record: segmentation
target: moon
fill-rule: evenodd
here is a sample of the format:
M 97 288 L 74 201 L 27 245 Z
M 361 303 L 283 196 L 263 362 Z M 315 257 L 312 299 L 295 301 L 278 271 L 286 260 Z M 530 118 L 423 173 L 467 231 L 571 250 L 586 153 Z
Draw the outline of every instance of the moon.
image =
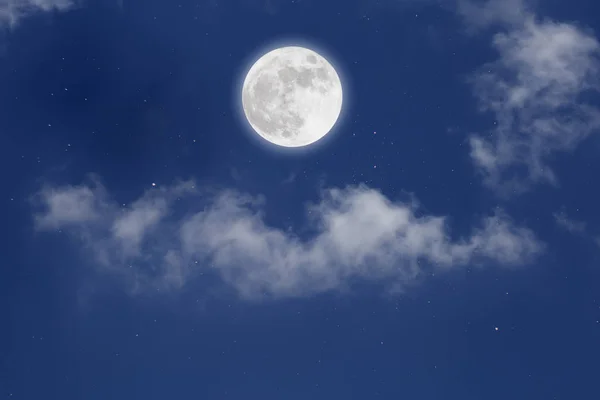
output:
M 267 53 L 256 61 L 248 71 L 242 87 L 242 105 L 247 120 L 255 132 L 268 141 L 277 145 L 287 147 L 301 147 L 309 145 L 323 138 L 334 126 L 341 112 L 343 95 L 341 81 L 334 67 L 323 57 L 311 49 L 296 46 L 280 47 Z

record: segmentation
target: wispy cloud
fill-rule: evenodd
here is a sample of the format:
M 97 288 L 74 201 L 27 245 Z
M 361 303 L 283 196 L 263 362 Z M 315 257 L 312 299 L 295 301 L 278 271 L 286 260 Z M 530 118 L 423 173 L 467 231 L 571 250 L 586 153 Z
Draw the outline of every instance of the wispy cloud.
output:
M 600 110 L 586 100 L 586 96 L 600 93 L 600 44 L 591 32 L 572 24 L 540 19 L 528 10 L 522 0 L 510 0 L 510 7 L 503 1 L 492 0 L 480 6 L 466 1 L 461 3 L 461 12 L 470 25 L 479 28 L 493 24 L 500 24 L 503 31 L 494 35 L 492 44 L 499 54 L 498 59 L 480 68 L 471 80 L 482 111 L 492 113 L 495 117 L 494 127 L 487 133 L 470 136 L 471 157 L 483 177 L 485 184 L 501 193 L 507 194 L 527 190 L 532 183 L 541 182 L 556 184 L 557 179 L 547 161 L 554 152 L 571 150 L 592 133 L 600 130 Z
M 0 0 L 0 28 L 12 27 L 16 26 L 21 19 L 27 16 L 38 12 L 59 11 L 64 11 L 74 6 L 76 1 L 72 0 Z
M 554 219 L 557 225 L 561 228 L 566 230 L 571 233 L 582 234 L 586 233 L 586 222 L 576 220 L 569 217 L 564 211 L 560 211 L 553 214 Z
M 297 175 L 295 172 L 291 172 L 282 182 L 282 184 L 286 185 L 293 184 L 297 179 Z
M 307 206 L 307 216 L 314 234 L 306 238 L 266 224 L 263 199 L 234 191 L 227 190 L 211 194 L 197 188 L 193 182 L 183 182 L 167 188 L 149 190 L 126 208 L 110 198 L 101 184 L 95 182 L 89 185 L 54 187 L 45 187 L 36 195 L 34 220 L 39 230 L 61 230 L 72 233 L 96 265 L 104 270 L 124 276 L 139 289 L 146 287 L 179 287 L 196 274 L 213 272 L 245 298 L 300 296 L 340 289 L 357 279 L 384 283 L 390 289 L 402 289 L 426 273 L 463 266 L 492 264 L 513 266 L 528 263 L 540 253 L 544 247 L 530 230 L 516 225 L 501 211 L 486 217 L 465 237 L 454 238 L 449 234 L 445 216 L 417 216 L 415 204 L 392 201 L 376 190 L 361 185 L 323 190 L 321 201 Z M 177 211 L 178 200 L 188 204 L 191 199 L 202 208 L 190 213 Z
M 467 28 L 473 31 L 489 27 L 495 25 L 507 25 L 519 26 L 531 13 L 530 8 L 524 0 L 489 0 L 482 2 L 480 1 L 476 2 L 472 0 L 457 0 L 458 13 L 467 21 Z
M 553 214 L 554 220 L 556 224 L 559 228 L 564 230 L 572 234 L 577 235 L 581 238 L 585 240 L 590 240 L 596 245 L 600 246 L 600 235 L 593 233 L 594 229 L 590 229 L 589 225 L 584 221 L 578 220 L 571 217 L 563 210 Z

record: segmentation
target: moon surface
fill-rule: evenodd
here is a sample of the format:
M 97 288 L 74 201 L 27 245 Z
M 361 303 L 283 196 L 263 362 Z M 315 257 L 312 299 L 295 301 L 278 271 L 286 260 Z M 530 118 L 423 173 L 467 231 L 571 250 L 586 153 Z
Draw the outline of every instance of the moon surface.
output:
M 248 72 L 243 84 L 242 93 L 242 104 L 245 115 L 250 125 L 261 137 L 274 144 L 286 147 L 301 147 L 314 143 L 326 135 L 334 126 L 341 112 L 343 95 L 340 78 L 331 64 L 323 57 L 314 51 L 303 47 L 290 46 L 276 49 L 265 54 L 254 63 Z

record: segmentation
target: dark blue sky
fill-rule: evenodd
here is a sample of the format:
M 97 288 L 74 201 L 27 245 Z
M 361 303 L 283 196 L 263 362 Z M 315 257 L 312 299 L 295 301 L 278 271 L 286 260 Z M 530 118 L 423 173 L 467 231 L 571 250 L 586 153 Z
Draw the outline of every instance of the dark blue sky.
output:
M 0 167 L 2 216 L 0 278 L 0 398 L 81 400 L 108 399 L 409 399 L 413 400 L 600 399 L 600 225 L 598 180 L 600 145 L 600 6 L 591 0 L 561 1 L 296 0 L 165 1 L 161 0 L 0 0 Z M 313 48 L 331 60 L 342 78 L 345 105 L 335 128 L 325 139 L 301 151 L 282 151 L 260 142 L 243 119 L 239 89 L 247 69 L 266 49 L 294 44 Z

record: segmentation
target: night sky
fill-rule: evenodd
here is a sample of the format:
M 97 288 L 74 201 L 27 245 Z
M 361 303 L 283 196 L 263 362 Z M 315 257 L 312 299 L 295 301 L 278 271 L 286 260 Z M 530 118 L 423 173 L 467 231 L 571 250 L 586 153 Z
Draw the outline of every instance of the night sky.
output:
M 594 1 L 526 0 L 0 0 L 0 398 L 35 400 L 271 399 L 550 400 L 600 399 L 600 186 L 600 4 Z M 328 59 L 340 75 L 344 92 L 343 110 L 333 130 L 323 140 L 298 150 L 280 148 L 261 139 L 248 125 L 241 106 L 241 84 L 252 63 L 268 50 L 289 45 L 309 47 Z

